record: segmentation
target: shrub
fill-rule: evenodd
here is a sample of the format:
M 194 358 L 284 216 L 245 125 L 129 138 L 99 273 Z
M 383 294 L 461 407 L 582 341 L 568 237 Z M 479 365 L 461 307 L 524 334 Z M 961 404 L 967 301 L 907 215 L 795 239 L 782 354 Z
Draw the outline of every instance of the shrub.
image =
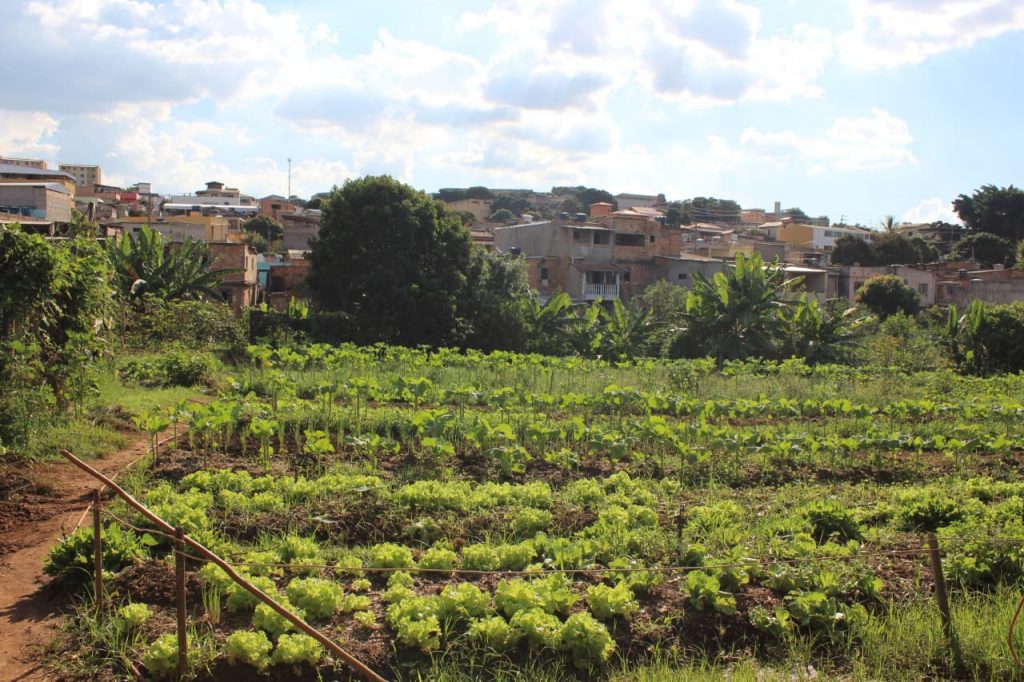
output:
M 172 348 L 158 357 L 150 359 L 133 358 L 125 361 L 117 372 L 123 381 L 151 387 L 166 386 L 180 386 L 189 387 L 197 385 L 213 385 L 219 364 L 209 355 L 179 348 Z
M 263 631 L 236 631 L 227 637 L 225 642 L 224 651 L 229 661 L 233 663 L 245 663 L 260 671 L 266 669 L 270 662 L 270 653 L 272 644 Z
M 902 312 L 907 315 L 913 315 L 917 313 L 920 307 L 920 298 L 917 292 L 905 284 L 902 279 L 893 274 L 869 278 L 856 293 L 856 301 L 873 313 L 884 319 L 898 312 Z

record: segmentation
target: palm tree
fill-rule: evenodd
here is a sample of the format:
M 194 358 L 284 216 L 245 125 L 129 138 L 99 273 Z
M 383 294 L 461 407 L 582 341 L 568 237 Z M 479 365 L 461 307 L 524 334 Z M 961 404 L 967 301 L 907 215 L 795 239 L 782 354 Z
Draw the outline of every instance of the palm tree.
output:
M 535 296 L 529 296 L 522 300 L 523 312 L 529 331 L 529 350 L 534 352 L 549 353 L 558 353 L 566 342 L 566 333 L 572 319 L 571 313 L 572 301 L 567 293 L 558 291 L 543 305 Z
M 893 215 L 886 215 L 879 223 L 879 225 L 884 232 L 888 234 L 896 233 L 897 229 L 897 225 Z
M 149 293 L 165 300 L 207 298 L 216 297 L 215 290 L 225 275 L 237 271 L 230 269 L 211 270 L 211 260 L 206 244 L 187 238 L 175 248 L 164 242 L 162 235 L 148 226 L 143 226 L 137 236 L 130 234 L 107 243 L 107 256 L 114 270 L 116 287 L 122 297 L 133 299 Z
M 625 306 L 620 299 L 614 298 L 610 307 L 601 306 L 599 310 L 601 325 L 600 346 L 605 357 L 610 360 L 622 360 L 642 355 L 655 328 L 650 322 L 651 310 Z
M 866 323 L 874 318 L 870 316 L 857 316 L 857 308 L 852 306 L 842 310 L 829 306 L 821 306 L 815 298 L 808 298 L 805 294 L 795 303 L 786 319 L 789 330 L 789 342 L 788 354 L 804 359 L 809 365 L 828 362 L 840 362 L 846 360 L 866 332 Z

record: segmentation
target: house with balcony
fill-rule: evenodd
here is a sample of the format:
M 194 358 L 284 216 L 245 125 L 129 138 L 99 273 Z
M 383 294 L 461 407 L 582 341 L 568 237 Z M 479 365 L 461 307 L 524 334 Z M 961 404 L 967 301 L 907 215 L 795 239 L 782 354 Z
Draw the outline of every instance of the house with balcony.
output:
M 693 272 L 713 274 L 725 267 L 721 261 L 681 254 L 680 228 L 666 226 L 659 213 L 643 208 L 606 212 L 604 206 L 598 205 L 591 218 L 562 219 L 494 228 L 495 247 L 498 252 L 521 256 L 526 259 L 529 283 L 543 301 L 559 291 L 565 291 L 576 302 L 630 298 L 639 295 L 654 282 L 665 279 L 679 286 L 689 287 Z

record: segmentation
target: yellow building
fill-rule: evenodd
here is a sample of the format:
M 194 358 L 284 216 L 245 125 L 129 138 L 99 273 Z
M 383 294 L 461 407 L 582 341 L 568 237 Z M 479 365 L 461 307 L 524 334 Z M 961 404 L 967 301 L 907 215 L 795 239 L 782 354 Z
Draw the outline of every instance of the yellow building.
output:
M 186 236 L 196 241 L 215 242 L 221 243 L 231 241 L 231 236 L 238 233 L 233 231 L 228 217 L 216 215 L 204 215 L 200 212 L 191 212 L 185 215 L 177 215 L 153 220 L 146 216 L 131 217 L 119 219 L 111 224 L 122 228 L 124 233 L 137 232 L 144 225 L 148 225 L 171 241 L 182 241 Z
M 97 165 L 67 164 L 60 164 L 59 169 L 73 178 L 76 185 L 80 187 L 91 187 L 102 184 L 102 173 L 101 168 Z

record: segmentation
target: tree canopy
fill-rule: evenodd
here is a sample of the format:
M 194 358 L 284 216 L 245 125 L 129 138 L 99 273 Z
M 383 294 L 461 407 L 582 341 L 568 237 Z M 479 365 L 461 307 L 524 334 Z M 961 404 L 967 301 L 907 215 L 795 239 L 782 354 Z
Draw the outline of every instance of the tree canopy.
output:
M 556 196 L 572 197 L 577 203 L 578 211 L 569 211 L 572 212 L 588 212 L 591 204 L 596 203 L 611 203 L 614 207 L 618 207 L 617 201 L 611 193 L 605 190 L 594 188 L 589 188 L 581 185 L 576 187 L 562 186 L 557 186 L 552 188 L 551 193 Z M 564 207 L 563 210 L 569 210 Z
M 470 289 L 481 286 L 481 277 L 492 284 L 503 279 L 492 265 L 484 266 L 474 260 L 469 234 L 458 216 L 449 211 L 444 204 L 388 176 L 369 176 L 347 182 L 324 202 L 320 233 L 311 243 L 309 285 L 317 304 L 322 310 L 343 312 L 348 318 L 355 342 L 381 341 L 406 345 L 460 345 L 473 331 L 473 307 L 466 303 L 475 296 L 483 300 L 495 295 L 493 288 L 488 295 Z
M 953 203 L 953 208 L 970 231 L 991 233 L 1015 243 L 1024 238 L 1024 192 L 1012 185 L 1002 188 L 989 184 L 981 187 L 970 195 L 961 194 Z
M 1008 240 L 987 232 L 977 232 L 968 235 L 956 244 L 955 253 L 958 258 L 966 260 L 976 260 L 985 267 L 990 267 L 997 264 L 1012 265 L 1016 262 L 1016 247 Z
M 740 219 L 741 207 L 738 202 L 728 199 L 719 199 L 712 197 L 696 197 L 682 202 L 682 224 L 689 224 L 693 222 L 711 222 L 738 223 Z
M 935 247 L 919 237 L 909 237 L 898 233 L 887 232 L 879 234 L 871 243 L 856 236 L 848 235 L 838 238 L 830 255 L 832 264 L 850 266 L 854 265 L 867 266 L 903 264 L 920 264 L 938 261 L 939 253 Z
M 899 312 L 912 316 L 918 312 L 920 305 L 920 298 L 917 292 L 906 285 L 900 277 L 893 275 L 886 275 L 870 278 L 861 286 L 856 295 L 856 301 L 873 313 L 884 319 Z
M 264 215 L 258 215 L 243 223 L 242 227 L 244 231 L 257 234 L 263 238 L 268 244 L 274 241 L 282 239 L 284 235 L 284 230 L 281 224 L 268 216 Z

